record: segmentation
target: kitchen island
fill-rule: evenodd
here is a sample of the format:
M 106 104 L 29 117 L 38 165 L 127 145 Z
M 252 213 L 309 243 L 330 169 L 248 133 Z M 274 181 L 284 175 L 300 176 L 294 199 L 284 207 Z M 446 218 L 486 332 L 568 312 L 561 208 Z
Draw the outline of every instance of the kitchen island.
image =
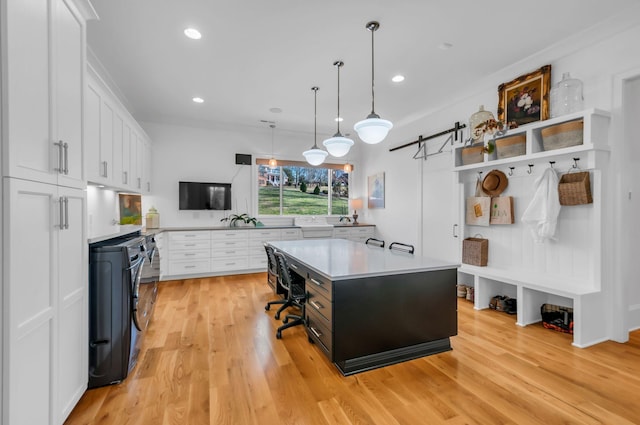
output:
M 313 240 L 279 241 L 268 242 L 271 246 L 285 255 L 292 271 L 304 278 L 307 297 L 305 317 L 308 336 L 338 368 L 344 376 L 424 356 L 451 350 L 449 337 L 457 334 L 456 269 L 460 265 L 336 238 Z

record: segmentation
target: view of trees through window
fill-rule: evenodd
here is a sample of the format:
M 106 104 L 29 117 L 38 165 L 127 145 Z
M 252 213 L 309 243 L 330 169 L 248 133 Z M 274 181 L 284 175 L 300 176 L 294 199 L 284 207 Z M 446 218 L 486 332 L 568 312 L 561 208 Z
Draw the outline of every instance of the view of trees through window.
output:
M 259 165 L 258 174 L 258 215 L 344 215 L 348 215 L 349 183 L 349 174 L 339 169 L 308 167 L 288 165 L 271 168 L 266 165 Z

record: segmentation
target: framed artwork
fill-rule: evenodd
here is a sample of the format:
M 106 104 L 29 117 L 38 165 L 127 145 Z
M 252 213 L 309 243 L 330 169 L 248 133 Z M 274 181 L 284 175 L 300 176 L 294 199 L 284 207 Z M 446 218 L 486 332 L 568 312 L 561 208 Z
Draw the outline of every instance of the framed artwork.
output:
M 141 195 L 127 194 L 120 193 L 119 198 L 120 224 L 125 225 L 129 224 L 140 225 L 142 224 L 141 199 Z
M 537 121 L 549 119 L 549 97 L 550 87 L 551 65 L 545 65 L 539 69 L 530 73 L 521 76 L 507 83 L 501 84 L 498 88 L 499 101 L 497 110 L 498 116 L 498 120 L 510 127 L 509 123 L 515 123 L 521 125 Z
M 385 204 L 385 176 L 384 172 L 381 172 L 368 177 L 368 209 L 380 208 L 384 208 Z

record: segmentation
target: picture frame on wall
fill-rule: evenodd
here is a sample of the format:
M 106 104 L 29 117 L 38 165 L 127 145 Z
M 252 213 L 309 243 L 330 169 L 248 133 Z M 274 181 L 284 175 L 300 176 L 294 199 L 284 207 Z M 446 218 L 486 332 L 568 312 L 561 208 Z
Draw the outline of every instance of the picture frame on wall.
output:
M 385 208 L 385 173 L 381 172 L 368 177 L 368 209 Z
M 520 76 L 509 82 L 501 84 L 498 88 L 499 101 L 497 110 L 498 120 L 507 124 L 510 128 L 514 122 L 518 126 L 538 121 L 549 119 L 549 100 L 551 69 L 551 65 L 545 65 L 537 70 Z
M 141 195 L 119 193 L 119 201 L 120 223 L 122 225 L 127 225 L 131 224 L 136 225 L 142 225 Z

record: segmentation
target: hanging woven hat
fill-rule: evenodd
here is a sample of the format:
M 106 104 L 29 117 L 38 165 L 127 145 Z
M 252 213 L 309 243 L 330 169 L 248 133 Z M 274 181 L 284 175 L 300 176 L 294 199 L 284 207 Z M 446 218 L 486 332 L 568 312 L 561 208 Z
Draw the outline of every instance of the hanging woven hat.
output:
M 482 189 L 487 195 L 492 196 L 497 196 L 505 190 L 508 185 L 508 178 L 502 171 L 498 170 L 491 170 L 485 177 L 482 183 Z

